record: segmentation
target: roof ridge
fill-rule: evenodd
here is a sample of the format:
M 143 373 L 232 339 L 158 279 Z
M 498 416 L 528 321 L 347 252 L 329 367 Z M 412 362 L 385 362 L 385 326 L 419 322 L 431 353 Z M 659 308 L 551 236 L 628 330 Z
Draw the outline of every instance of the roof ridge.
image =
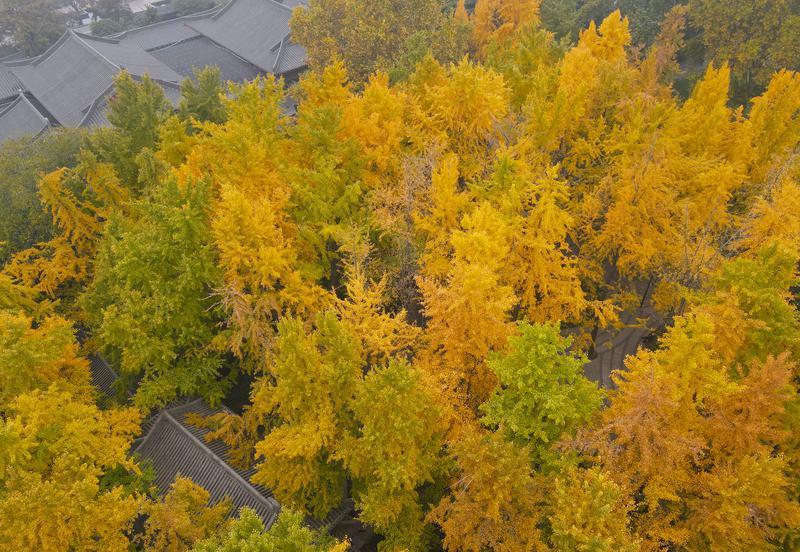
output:
M 42 121 L 48 125 L 52 124 L 50 119 L 43 114 L 30 100 L 24 92 L 18 92 L 12 101 L 0 109 L 0 117 L 4 116 L 20 103 L 24 103 L 28 105 Z
M 195 436 L 185 427 L 172 416 L 169 410 L 164 410 L 159 416 L 176 427 L 198 447 L 205 454 L 236 480 L 246 488 L 248 492 L 259 502 L 264 506 L 270 508 L 281 508 L 276 500 L 265 497 L 255 489 L 252 483 L 245 479 L 238 473 L 226 462 L 212 451 L 206 444 Z M 155 424 L 148 435 L 152 433 L 157 424 Z M 137 451 L 142 445 L 144 441 L 137 447 Z
M 187 20 L 198 19 L 202 19 L 221 10 L 221 7 L 214 7 L 209 9 L 171 19 L 169 19 L 130 29 L 111 35 L 111 37 L 120 41 L 130 35 L 135 34 L 140 31 L 146 30 L 160 26 L 165 26 L 179 22 L 183 22 Z
M 104 365 L 115 377 L 119 378 L 119 374 L 111 366 L 102 355 L 97 352 L 93 352 L 95 353 L 90 353 L 86 356 L 92 356 Z
M 3 64 L 9 67 L 16 67 L 26 65 L 37 65 L 46 59 L 71 36 L 71 30 L 66 30 L 59 38 L 56 42 L 55 42 L 42 53 L 36 56 L 14 61 L 3 62 Z
M 133 451 L 133 454 L 136 454 L 147 442 L 153 433 L 153 429 L 156 427 L 166 411 L 162 411 L 157 414 L 154 422 L 150 429 L 141 439 L 141 440 Z
M 93 35 L 88 33 L 84 33 L 76 30 L 71 30 L 75 35 L 83 39 L 94 40 L 100 42 L 115 44 L 119 44 L 119 40 L 112 37 L 108 37 Z
M 265 69 L 255 61 L 251 60 L 221 43 L 216 40 L 207 34 L 201 29 L 191 25 L 187 23 L 186 26 L 195 31 L 200 35 L 219 47 L 224 49 L 232 53 L 237 57 L 259 69 L 263 71 L 268 71 Z M 231 3 L 235 1 L 236 0 L 231 0 Z
M 8 104 L 0 108 L 0 117 L 4 116 L 8 112 L 21 101 L 22 93 L 18 93 Z
M 23 101 L 38 115 L 40 119 L 48 125 L 50 125 L 50 120 L 42 114 L 39 110 L 28 98 L 23 92 L 20 92 L 19 96 L 22 102 Z
M 269 1 L 282 7 L 291 12 L 293 12 L 296 6 L 294 7 L 288 6 L 281 1 L 275 0 L 263 0 L 265 1 Z
M 234 5 L 237 0 L 230 0 L 227 4 L 223 6 L 220 10 L 211 17 L 211 19 L 215 20 L 217 19 L 223 14 L 230 9 L 232 5 Z
M 123 69 L 115 63 L 113 62 L 95 48 L 88 43 L 84 38 L 85 35 L 82 35 L 72 30 L 67 32 L 71 32 L 78 42 L 91 52 L 98 56 L 102 60 L 118 71 L 122 71 Z
M 210 18 L 215 20 L 222 16 L 225 12 L 229 10 L 238 0 L 231 0 L 215 14 Z M 280 7 L 290 12 L 291 13 L 295 9 L 276 0 L 262 0 L 260 1 L 268 2 L 275 5 Z
M 62 126 L 60 122 L 46 106 L 36 98 L 34 94 L 28 91 L 22 91 L 21 93 L 25 96 L 25 100 L 30 104 L 41 114 L 45 117 L 51 126 Z
M 279 49 L 272 67 L 272 73 L 275 74 L 277 69 L 279 65 L 285 49 L 285 44 L 289 38 L 290 34 L 286 34 L 281 40 L 278 45 Z
M 83 127 L 86 122 L 90 117 L 93 113 L 95 109 L 100 103 L 110 92 L 114 88 L 115 84 L 112 80 L 112 83 L 102 92 L 95 98 L 91 102 L 86 109 L 85 113 L 78 125 L 78 127 Z M 103 359 L 104 363 L 106 361 Z M 109 367 L 110 370 L 110 364 Z

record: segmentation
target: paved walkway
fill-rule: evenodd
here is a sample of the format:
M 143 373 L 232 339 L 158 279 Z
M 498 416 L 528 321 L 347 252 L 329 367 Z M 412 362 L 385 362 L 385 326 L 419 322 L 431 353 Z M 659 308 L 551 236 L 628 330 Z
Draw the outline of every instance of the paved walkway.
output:
M 624 361 L 628 355 L 635 355 L 645 338 L 663 326 L 664 322 L 663 317 L 657 314 L 646 300 L 641 307 L 625 312 L 620 315 L 621 326 L 616 328 L 608 328 L 600 331 L 595 341 L 595 356 L 585 365 L 584 370 L 586 377 L 597 382 L 603 387 L 609 389 L 616 388 L 610 376 L 613 371 L 625 369 Z
M 639 327 L 624 327 L 620 329 L 603 330 L 599 333 L 595 346 L 596 356 L 585 365 L 584 372 L 588 378 L 599 383 L 606 388 L 615 388 L 611 377 L 612 371 L 624 369 L 624 361 L 627 355 L 635 355 L 642 341 L 652 330 L 648 327 L 637 326 Z

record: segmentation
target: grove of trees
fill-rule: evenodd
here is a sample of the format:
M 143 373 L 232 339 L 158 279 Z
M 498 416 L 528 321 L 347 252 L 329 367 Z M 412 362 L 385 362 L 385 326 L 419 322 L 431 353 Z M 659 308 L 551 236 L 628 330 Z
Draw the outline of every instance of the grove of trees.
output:
M 15 201 L 0 222 L 3 268 L 0 274 L 0 549 L 16 550 L 346 551 L 348 544 L 305 528 L 304 515 L 323 517 L 348 491 L 360 521 L 381 536 L 381 551 L 797 550 L 800 543 L 800 323 L 796 303 L 800 241 L 800 75 L 792 71 L 791 48 L 776 51 L 773 14 L 793 22 L 792 2 L 750 2 L 744 26 L 731 18 L 727 2 L 640 2 L 637 9 L 660 14 L 657 28 L 644 27 L 600 2 L 486 0 L 444 8 L 437 0 L 312 0 L 292 18 L 293 35 L 308 49 L 310 68 L 291 88 L 270 76 L 223 86 L 215 69 L 205 69 L 184 84 L 180 106 L 171 106 L 153 80 L 119 76 L 105 129 L 52 134 L 26 146 L 6 143 L 0 156 L 0 192 Z M 208 492 L 182 477 L 159 499 L 148 466 L 128 454 L 143 419 L 179 397 L 198 396 L 217 405 L 242 381 L 250 382 L 248 404 L 239 412 L 198 420 L 231 447 L 234 462 L 257 467 L 252 481 L 270 488 L 285 509 L 271 530 L 249 509 L 231 516 L 228 501 L 210 504 Z M 583 375 L 600 332 L 660 320 L 651 341 L 626 359 L 607 390 Z M 675 90 L 684 48 L 697 28 L 712 56 L 686 96 Z M 118 397 L 108 405 L 91 385 L 87 355 L 99 351 L 121 374 Z M 746 56 L 726 24 L 761 40 Z M 560 38 L 542 25 L 555 13 L 567 14 Z M 590 8 L 603 14 L 571 34 Z M 652 318 L 630 322 L 629 312 Z

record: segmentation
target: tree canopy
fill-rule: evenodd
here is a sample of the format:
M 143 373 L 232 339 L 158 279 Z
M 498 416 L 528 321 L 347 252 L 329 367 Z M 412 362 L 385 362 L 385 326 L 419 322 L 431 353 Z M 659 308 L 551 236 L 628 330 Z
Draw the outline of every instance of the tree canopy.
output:
M 348 505 L 382 551 L 683 550 L 796 550 L 800 544 L 800 321 L 797 286 L 800 251 L 800 80 L 779 20 L 792 29 L 795 6 L 788 2 L 752 2 L 732 16 L 736 2 L 587 2 L 480 0 L 476 2 L 313 0 L 293 13 L 293 37 L 308 49 L 310 68 L 291 86 L 270 75 L 242 83 L 222 83 L 219 72 L 206 68 L 185 82 L 176 106 L 153 79 L 119 75 L 104 129 L 48 135 L 26 147 L 14 142 L 0 156 L 0 191 L 13 201 L 0 225 L 5 246 L 0 283 L 0 549 L 344 551 L 349 544 L 303 525 Z M 182 477 L 157 490 L 145 463 L 130 456 L 131 441 L 142 433 L 141 421 L 173 401 L 192 397 L 236 406 L 193 421 L 253 483 L 269 489 L 283 508 L 277 520 L 264 520 Z M 97 400 L 87 354 L 102 354 L 121 375 L 119 396 Z

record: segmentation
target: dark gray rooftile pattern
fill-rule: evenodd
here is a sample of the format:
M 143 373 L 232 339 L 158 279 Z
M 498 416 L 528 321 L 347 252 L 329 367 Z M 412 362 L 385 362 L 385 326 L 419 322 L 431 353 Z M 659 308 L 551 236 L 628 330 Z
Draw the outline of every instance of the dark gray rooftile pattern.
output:
M 211 11 L 184 17 L 173 19 L 126 31 L 115 36 L 122 44 L 134 44 L 149 51 L 195 37 L 200 36 L 198 32 L 185 23 L 189 21 L 206 18 L 210 14 L 216 13 L 217 9 Z
M 23 84 L 53 115 L 63 126 L 78 126 L 92 102 L 109 88 L 118 69 L 89 48 L 73 33 L 68 32 L 49 51 L 30 63 L 10 64 L 10 70 Z
M 123 45 L 107 39 L 101 39 L 68 31 L 52 48 L 36 59 L 8 64 L 8 68 L 59 123 L 65 126 L 79 126 L 88 122 L 97 124 L 97 118 L 91 115 L 96 103 L 101 100 L 111 88 L 115 76 L 123 69 L 135 76 L 149 75 L 154 79 L 177 84 L 181 79 L 180 75 L 140 48 L 132 45 Z
M 22 88 L 22 84 L 20 82 L 8 68 L 0 66 L 0 98 L 7 98 L 18 94 Z
M 299 45 L 286 40 L 282 49 L 274 71 L 274 73 L 279 75 L 292 72 L 304 68 L 307 62 L 305 48 Z
M 194 415 L 205 417 L 222 412 L 231 412 L 225 408 L 211 408 L 203 400 L 182 398 L 175 401 L 160 412 L 146 419 L 142 425 L 143 436 L 135 440 L 133 453 L 150 462 L 156 474 L 155 483 L 162 494 L 166 492 L 179 474 L 190 479 L 210 492 L 212 504 L 229 497 L 234 505 L 234 513 L 246 505 L 256 511 L 268 528 L 275 521 L 280 506 L 269 489 L 250 481 L 256 470 L 255 465 L 247 469 L 237 468 L 229 464 L 229 447 L 220 440 L 206 440 L 209 430 L 189 424 L 188 417 Z M 114 384 L 119 376 L 100 355 L 89 354 L 92 382 L 99 390 L 109 397 L 114 395 Z M 324 519 L 306 519 L 307 525 L 314 529 L 331 528 L 353 512 L 353 501 L 345 500 Z
M 587 378 L 598 383 L 602 387 L 613 390 L 616 386 L 612 378 L 613 372 L 626 370 L 625 362 L 628 356 L 636 355 L 644 340 L 650 335 L 657 334 L 664 326 L 666 322 L 663 316 L 656 312 L 651 303 L 651 298 L 647 295 L 651 287 L 645 282 L 636 282 L 636 288 L 643 298 L 639 307 L 620 313 L 620 327 L 608 327 L 601 330 L 595 338 L 595 356 L 584 367 L 584 373 Z
M 181 91 L 180 84 L 176 85 L 165 83 L 160 83 L 164 92 L 166 98 L 173 106 L 177 108 L 180 102 L 181 96 Z
M 270 494 L 257 489 L 230 466 L 223 461 L 221 454 L 227 452 L 224 443 L 205 443 L 199 430 L 191 431 L 184 418 L 190 413 L 205 415 L 213 412 L 201 401 L 195 401 L 186 405 L 162 411 L 147 435 L 134 452 L 142 458 L 150 461 L 156 474 L 155 483 L 164 494 L 178 475 L 187 477 L 210 492 L 212 503 L 216 503 L 229 496 L 236 510 L 246 506 L 256 511 L 268 528 L 273 523 L 280 509 L 279 505 Z
M 51 125 L 96 127 L 107 125 L 107 100 L 113 92 L 113 79 L 122 69 L 139 78 L 146 74 L 159 82 L 172 103 L 177 106 L 180 94 L 175 86 L 195 69 L 214 64 L 220 68 L 223 79 L 238 82 L 252 79 L 260 73 L 286 74 L 293 79 L 306 64 L 305 49 L 290 41 L 288 23 L 294 8 L 305 4 L 304 0 L 231 0 L 226 6 L 125 32 L 111 38 L 96 37 L 69 30 L 42 55 L 31 59 L 3 58 L 0 62 L 0 110 L 8 106 L 14 96 L 24 91 L 37 111 L 45 116 Z M 8 113 L 0 137 L 26 134 L 31 130 L 33 118 L 26 116 L 21 109 Z
M 91 376 L 93 385 L 97 388 L 104 394 L 109 397 L 115 396 L 114 384 L 119 379 L 116 373 L 102 357 L 96 354 L 89 354 Z
M 222 412 L 231 412 L 226 408 L 213 409 L 201 400 L 197 400 L 168 410 L 178 422 L 195 437 L 202 442 L 218 457 L 228 462 L 229 458 L 229 447 L 221 441 L 215 440 L 208 442 L 206 438 L 208 430 L 188 423 L 187 416 L 194 414 L 205 417 Z M 306 524 L 313 529 L 320 529 L 333 526 L 353 511 L 353 501 L 345 500 L 341 505 L 333 510 L 323 519 L 306 518 Z M 234 468 L 237 474 L 249 483 L 256 470 L 256 464 L 246 469 Z M 273 494 L 271 490 L 261 485 L 248 483 L 263 496 L 272 498 Z
M 45 116 L 38 111 L 24 95 L 20 94 L 16 99 L 4 106 L 0 112 L 0 141 L 19 138 L 26 136 L 34 137 L 38 135 L 51 125 Z
M 219 67 L 222 79 L 228 81 L 240 82 L 255 78 L 260 72 L 258 68 L 207 38 L 202 36 L 197 37 L 151 52 L 152 55 L 177 72 L 184 76 L 193 76 L 193 68 L 201 68 L 205 66 L 215 66 Z
M 135 76 L 149 75 L 151 78 L 167 82 L 180 83 L 181 76 L 140 47 L 132 44 L 124 44 L 109 40 L 85 35 L 77 35 L 90 48 L 109 61 L 119 69 L 124 70 Z
M 224 8 L 211 17 L 187 23 L 191 27 L 260 68 L 263 72 L 274 72 L 280 44 L 288 32 L 288 24 L 293 8 L 271 0 L 231 0 Z
M 145 424 L 146 434 L 134 452 L 151 462 L 156 473 L 156 484 L 162 493 L 166 492 L 178 474 L 189 478 L 210 492 L 214 504 L 227 496 L 231 498 L 236 510 L 245 506 L 253 508 L 269 527 L 274 521 L 280 506 L 269 489 L 250 481 L 256 470 L 255 465 L 247 469 L 236 468 L 229 464 L 229 447 L 220 440 L 206 441 L 208 430 L 190 424 L 187 418 L 191 415 L 208 416 L 229 410 L 223 408 L 213 409 L 200 399 L 166 408 L 152 420 Z M 345 499 L 341 505 L 328 514 L 324 519 L 307 519 L 305 524 L 314 529 L 329 528 L 347 517 L 353 510 L 353 502 Z

